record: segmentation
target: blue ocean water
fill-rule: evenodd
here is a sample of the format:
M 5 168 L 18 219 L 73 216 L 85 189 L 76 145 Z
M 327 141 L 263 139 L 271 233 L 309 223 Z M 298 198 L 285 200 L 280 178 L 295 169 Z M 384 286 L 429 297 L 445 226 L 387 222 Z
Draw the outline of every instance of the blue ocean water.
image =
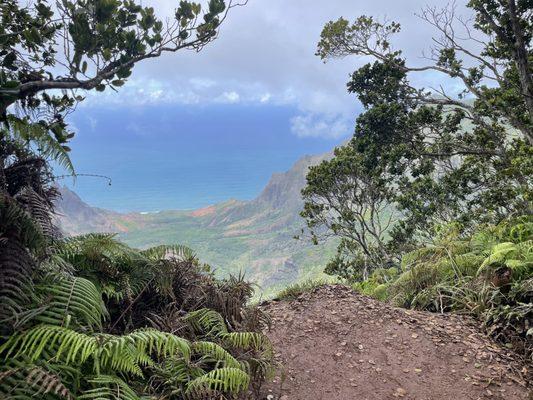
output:
M 233 104 L 214 106 L 190 106 L 94 107 L 81 107 L 72 114 L 71 123 L 77 133 L 71 144 L 72 150 L 71 157 L 78 173 L 96 174 L 110 177 L 112 181 L 110 187 L 104 178 L 79 177 L 74 183 L 69 177 L 62 182 L 72 188 L 87 202 L 94 206 L 123 212 L 134 211 L 155 211 L 169 209 L 193 209 L 231 199 L 247 200 L 256 197 L 268 181 L 272 173 L 286 171 L 303 155 L 321 153 L 331 149 L 343 139 L 299 138 L 290 131 L 290 119 L 297 111 L 288 107 L 266 106 L 246 106 Z

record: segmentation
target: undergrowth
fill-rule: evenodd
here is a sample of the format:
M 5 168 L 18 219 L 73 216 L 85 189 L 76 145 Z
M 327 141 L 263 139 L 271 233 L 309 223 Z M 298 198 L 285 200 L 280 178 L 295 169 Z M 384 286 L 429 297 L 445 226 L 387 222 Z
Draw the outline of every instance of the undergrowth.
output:
M 354 288 L 361 292 L 382 300 L 386 300 L 397 306 L 439 312 L 455 311 L 468 313 L 479 319 L 489 334 L 528 359 L 533 361 L 533 220 L 530 215 L 504 221 L 497 225 L 482 226 L 470 234 L 463 234 L 456 224 L 442 227 L 432 243 L 403 255 L 400 268 L 376 269 L 366 281 L 355 283 Z
M 110 234 L 92 234 L 64 239 L 52 223 L 53 202 L 57 194 L 46 162 L 18 143 L 2 139 L 0 143 L 1 166 L 0 177 L 0 399 L 99 399 L 130 400 L 151 398 L 172 399 L 239 398 L 258 391 L 272 367 L 272 350 L 268 339 L 259 331 L 266 317 L 257 309 L 246 306 L 253 293 L 252 286 L 239 276 L 217 281 L 207 265 L 201 264 L 189 248 L 182 246 L 160 246 L 142 251 L 128 247 Z
M 304 293 L 309 292 L 319 287 L 326 285 L 331 282 L 324 279 L 309 279 L 304 281 L 290 285 L 285 288 L 276 295 L 274 299 L 281 300 L 294 300 L 299 296 Z

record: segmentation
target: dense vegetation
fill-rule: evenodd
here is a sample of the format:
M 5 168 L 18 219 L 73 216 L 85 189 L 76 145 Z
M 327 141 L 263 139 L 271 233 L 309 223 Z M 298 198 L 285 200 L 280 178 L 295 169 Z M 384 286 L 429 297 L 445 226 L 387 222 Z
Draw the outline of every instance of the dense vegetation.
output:
M 250 387 L 257 390 L 271 366 L 271 350 L 268 341 L 258 330 L 265 318 L 256 310 L 244 307 L 253 292 L 250 285 L 238 277 L 220 281 L 213 278 L 208 266 L 199 263 L 190 249 L 179 246 L 162 246 L 139 251 L 118 242 L 110 234 L 95 234 L 63 239 L 53 225 L 51 215 L 55 189 L 45 161 L 17 143 L 1 140 L 3 191 L 0 200 L 0 230 L 2 237 L 0 259 L 1 338 L 0 353 L 3 360 L 0 372 L 0 395 L 4 398 L 114 398 L 135 399 L 144 396 L 157 396 L 161 398 L 198 398 L 246 393 Z
M 531 354 L 533 335 L 531 328 L 533 271 L 531 207 L 533 167 L 533 3 L 528 0 L 470 0 L 468 6 L 473 15 L 472 19 L 461 18 L 452 4 L 446 9 L 426 8 L 419 17 L 434 27 L 438 35 L 433 38 L 432 52 L 412 66 L 400 50 L 394 49 L 393 39 L 402 29 L 396 22 L 382 22 L 364 15 L 351 23 L 343 18 L 327 23 L 323 30 L 316 54 L 324 60 L 353 55 L 372 60 L 354 72 L 347 86 L 349 92 L 357 95 L 365 110 L 357 119 L 354 136 L 349 143 L 336 149 L 334 158 L 310 169 L 303 192 L 305 207 L 302 213 L 316 242 L 325 237 L 335 236 L 341 239 L 337 256 L 326 268 L 326 272 L 354 282 L 362 290 L 404 306 L 417 307 L 437 311 L 466 310 L 482 318 L 493 333 L 507 343 L 519 342 L 517 348 Z M 412 85 L 413 75 L 426 73 L 439 74 L 445 82 L 454 81 L 460 92 L 447 92 L 444 84 L 436 90 Z
M 182 246 L 160 246 L 141 251 L 128 247 L 109 234 L 90 234 L 65 239 L 53 223 L 54 201 L 58 194 L 49 162 L 58 162 L 75 174 L 67 144 L 73 135 L 64 119 L 83 98 L 75 89 L 83 91 L 122 86 L 135 64 L 143 60 L 183 49 L 199 50 L 215 38 L 228 9 L 222 0 L 211 0 L 203 14 L 199 4 L 181 0 L 174 19 L 165 26 L 154 14 L 154 10 L 131 1 L 65 1 L 52 4 L 41 0 L 24 5 L 16 0 L 0 4 L 0 108 L 0 305 L 0 398 L 85 399 L 196 398 L 233 398 L 257 391 L 271 368 L 272 355 L 269 342 L 260 332 L 260 326 L 267 321 L 261 313 L 246 305 L 253 293 L 252 287 L 239 276 L 217 281 L 207 265 L 201 264 L 190 249 Z
M 438 230 L 432 242 L 403 255 L 400 267 L 376 268 L 367 280 L 354 283 L 354 287 L 362 292 L 383 300 L 387 300 L 398 306 L 421 309 L 438 312 L 458 311 L 472 314 L 482 321 L 489 334 L 514 349 L 525 357 L 533 358 L 533 219 L 527 216 L 504 221 L 497 225 L 481 225 L 470 235 L 463 235 L 458 225 L 444 226 Z

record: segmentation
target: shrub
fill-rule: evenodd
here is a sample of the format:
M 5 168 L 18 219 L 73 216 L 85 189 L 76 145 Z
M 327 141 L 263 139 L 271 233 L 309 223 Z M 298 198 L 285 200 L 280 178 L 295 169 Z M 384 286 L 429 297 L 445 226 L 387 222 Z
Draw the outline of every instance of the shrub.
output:
M 433 244 L 404 255 L 402 262 L 403 271 L 396 280 L 387 285 L 387 298 L 396 305 L 401 306 L 441 312 L 452 311 L 465 311 L 482 320 L 487 330 L 492 336 L 529 357 L 533 357 L 533 328 L 531 324 L 533 317 L 533 220 L 530 215 L 504 221 L 497 225 L 482 226 L 470 235 L 461 234 L 457 226 L 449 226 L 442 229 Z
M 258 387 L 270 371 L 272 356 L 270 343 L 259 330 L 262 319 L 257 310 L 249 310 L 246 305 L 253 292 L 251 285 L 238 276 L 216 281 L 207 266 L 201 264 L 190 249 L 183 246 L 160 246 L 142 251 L 128 247 L 110 234 L 92 234 L 62 239 L 52 223 L 53 199 L 57 195 L 45 162 L 17 144 L 0 140 L 2 163 L 0 186 L 0 320 L 1 324 L 0 349 L 0 398 L 25 398 L 134 399 L 157 397 L 182 399 L 233 396 Z

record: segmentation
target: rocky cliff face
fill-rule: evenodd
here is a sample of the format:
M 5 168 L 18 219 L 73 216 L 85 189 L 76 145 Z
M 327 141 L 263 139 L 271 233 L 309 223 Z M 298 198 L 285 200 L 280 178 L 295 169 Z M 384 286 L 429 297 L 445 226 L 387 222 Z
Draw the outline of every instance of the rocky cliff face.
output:
M 281 209 L 289 211 L 297 210 L 301 210 L 302 205 L 301 192 L 306 183 L 306 177 L 309 167 L 318 164 L 323 160 L 331 157 L 332 153 L 328 153 L 312 156 L 310 155 L 306 156 L 297 161 L 289 171 L 282 173 L 275 173 L 270 180 L 259 196 L 251 202 L 256 206 L 272 208 L 273 209 Z
M 76 193 L 64 186 L 59 188 L 61 198 L 57 201 L 55 210 L 56 214 L 56 220 L 62 231 L 68 235 L 74 235 L 92 232 L 120 232 L 122 229 L 114 223 L 112 216 L 117 214 L 112 212 L 92 207 L 84 202 Z

